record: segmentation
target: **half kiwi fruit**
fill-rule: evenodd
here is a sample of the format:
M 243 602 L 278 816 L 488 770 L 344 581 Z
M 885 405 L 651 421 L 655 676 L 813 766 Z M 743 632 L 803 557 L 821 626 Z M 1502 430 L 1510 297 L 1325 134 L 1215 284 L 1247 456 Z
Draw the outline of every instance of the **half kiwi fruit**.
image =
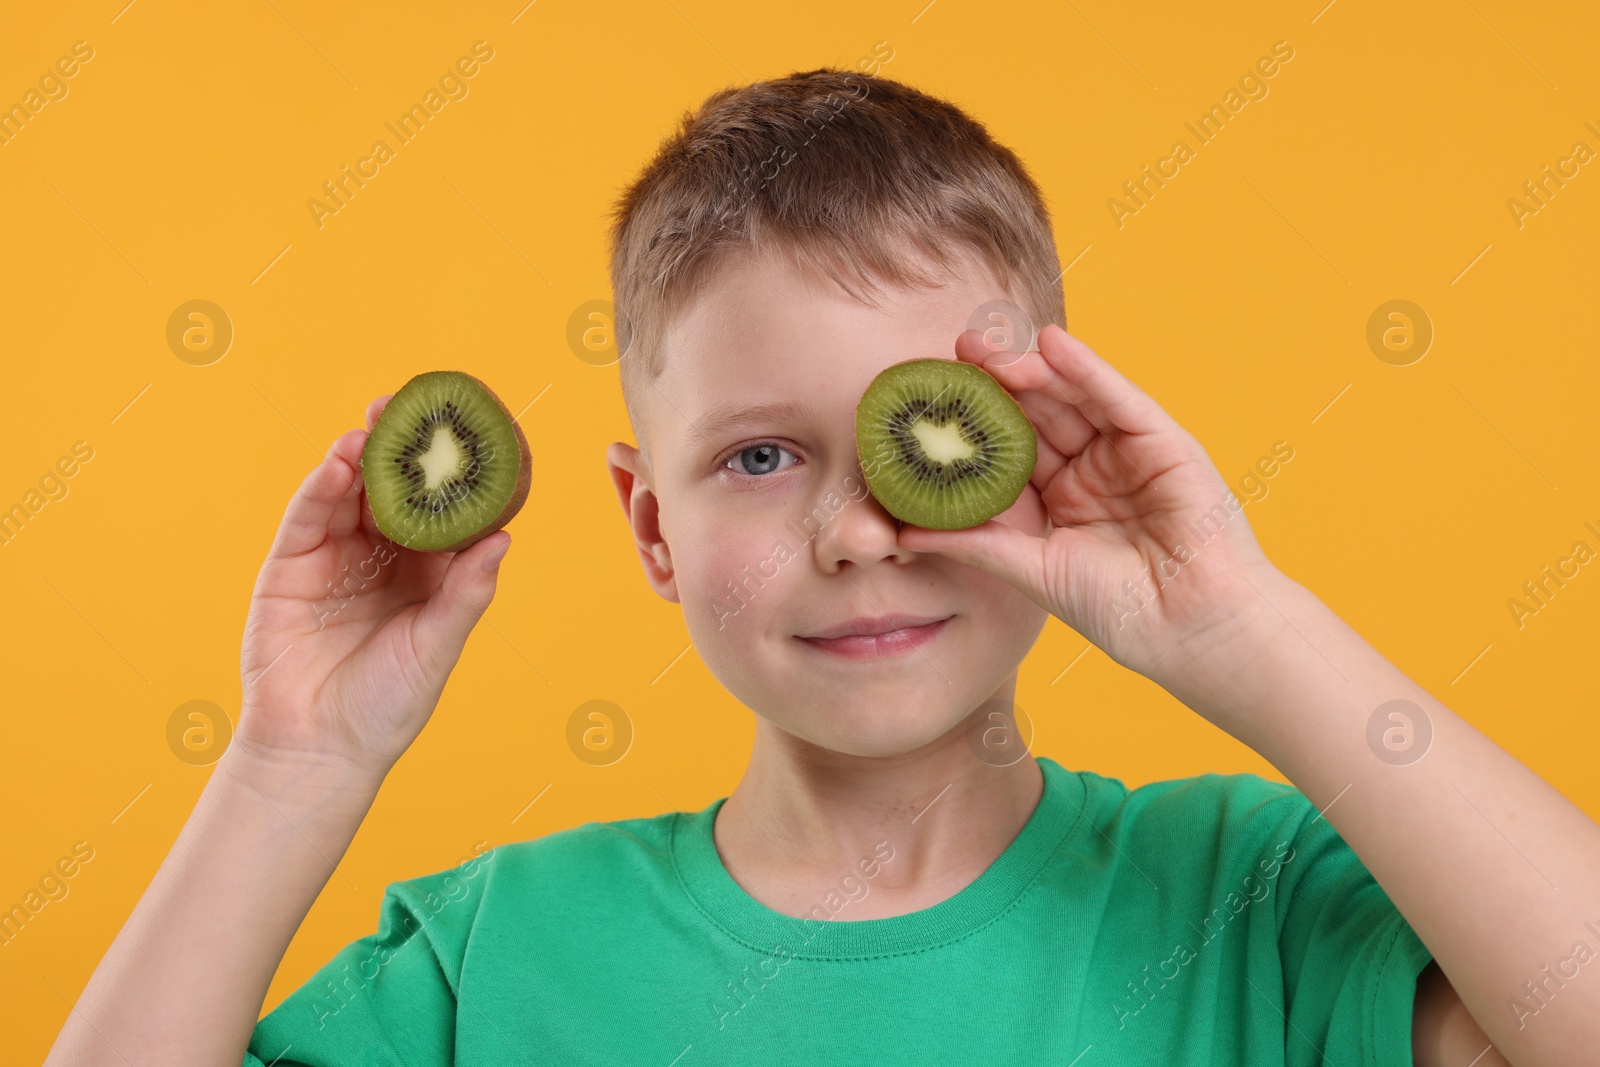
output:
M 855 408 L 857 445 L 869 490 L 888 512 L 905 522 L 931 529 L 958 529 L 978 525 L 1013 506 L 1030 479 L 1037 459 L 1037 435 L 1025 413 L 1000 383 L 979 366 L 950 359 L 923 358 L 896 363 L 876 375 Z
M 431 371 L 410 378 L 383 408 L 360 455 L 368 502 L 379 531 L 399 545 L 419 551 L 459 551 L 505 526 L 524 504 L 531 482 L 531 455 L 525 436 L 504 404 L 484 382 L 462 371 Z

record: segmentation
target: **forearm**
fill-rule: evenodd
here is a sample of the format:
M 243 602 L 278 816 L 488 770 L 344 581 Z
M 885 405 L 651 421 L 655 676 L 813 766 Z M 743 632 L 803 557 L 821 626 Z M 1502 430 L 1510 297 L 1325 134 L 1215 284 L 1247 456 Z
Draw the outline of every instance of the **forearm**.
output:
M 1260 752 L 1308 796 L 1365 864 L 1430 950 L 1478 1025 L 1507 1060 L 1522 1067 L 1578 1062 L 1600 1045 L 1600 956 L 1600 940 L 1586 922 L 1600 930 L 1600 827 L 1543 780 L 1408 678 L 1303 587 L 1279 574 L 1257 588 L 1270 606 L 1258 614 L 1249 631 L 1204 668 L 1161 683 L 1180 699 Z M 1412 711 L 1415 749 L 1385 761 L 1369 743 L 1369 723 L 1378 707 L 1396 699 L 1409 701 L 1424 713 L 1432 734 L 1422 757 L 1420 718 Z M 1579 941 L 1588 946 L 1582 968 L 1572 957 Z M 1405 724 L 1383 717 L 1378 732 Z
M 235 744 L 224 754 L 167 857 L 89 981 L 54 1045 L 46 1067 L 94 1064 L 232 1067 L 241 1061 L 272 978 L 290 940 L 346 850 L 382 781 L 338 764 L 287 767 L 258 760 Z

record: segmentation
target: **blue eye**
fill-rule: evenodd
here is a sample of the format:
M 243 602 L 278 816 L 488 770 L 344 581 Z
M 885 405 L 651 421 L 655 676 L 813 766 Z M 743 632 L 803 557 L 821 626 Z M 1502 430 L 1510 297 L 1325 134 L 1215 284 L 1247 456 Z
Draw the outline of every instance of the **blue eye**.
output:
M 781 468 L 781 454 L 790 451 L 771 441 L 746 446 L 729 455 L 723 464 L 724 469 L 732 470 L 736 477 L 748 480 L 757 480 L 763 476 Z

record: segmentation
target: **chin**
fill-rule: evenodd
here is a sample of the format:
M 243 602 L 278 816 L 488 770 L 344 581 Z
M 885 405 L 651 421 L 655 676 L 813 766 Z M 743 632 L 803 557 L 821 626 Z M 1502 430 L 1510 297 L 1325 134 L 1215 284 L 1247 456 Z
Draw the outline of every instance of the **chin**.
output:
M 881 759 L 906 755 L 936 742 L 965 721 L 965 717 L 958 714 L 949 722 L 930 722 L 928 706 L 924 704 L 920 708 L 905 707 L 896 715 L 885 714 L 884 706 L 863 708 L 859 716 L 847 721 L 805 723 L 803 729 L 783 728 L 800 739 L 821 749 L 850 756 Z

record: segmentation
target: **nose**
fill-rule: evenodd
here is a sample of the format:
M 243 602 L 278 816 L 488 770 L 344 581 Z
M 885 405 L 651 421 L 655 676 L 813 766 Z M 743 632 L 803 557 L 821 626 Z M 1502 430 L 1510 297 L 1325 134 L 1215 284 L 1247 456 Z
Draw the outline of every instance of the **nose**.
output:
M 899 545 L 898 531 L 902 523 L 889 513 L 870 492 L 858 463 L 854 470 L 838 482 L 815 503 L 810 513 L 802 517 L 796 531 L 811 540 L 818 568 L 825 574 L 836 573 L 846 561 L 864 567 L 886 559 L 899 563 L 910 562 L 917 554 Z

